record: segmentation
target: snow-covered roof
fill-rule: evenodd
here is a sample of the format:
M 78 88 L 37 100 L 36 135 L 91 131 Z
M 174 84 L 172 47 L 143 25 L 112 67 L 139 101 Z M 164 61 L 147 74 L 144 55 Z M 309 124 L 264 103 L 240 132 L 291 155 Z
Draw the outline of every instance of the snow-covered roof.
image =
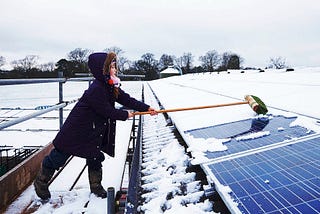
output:
M 176 67 L 170 66 L 164 70 L 159 73 L 164 74 L 181 74 L 180 69 L 179 71 Z

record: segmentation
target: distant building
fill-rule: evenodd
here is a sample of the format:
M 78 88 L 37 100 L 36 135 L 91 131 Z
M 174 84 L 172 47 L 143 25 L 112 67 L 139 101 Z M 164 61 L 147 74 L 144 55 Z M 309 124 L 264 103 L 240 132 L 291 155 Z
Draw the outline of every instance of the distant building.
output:
M 176 66 L 167 66 L 169 67 L 164 70 L 160 72 L 160 78 L 164 78 L 172 76 L 182 75 L 182 71 L 180 67 Z

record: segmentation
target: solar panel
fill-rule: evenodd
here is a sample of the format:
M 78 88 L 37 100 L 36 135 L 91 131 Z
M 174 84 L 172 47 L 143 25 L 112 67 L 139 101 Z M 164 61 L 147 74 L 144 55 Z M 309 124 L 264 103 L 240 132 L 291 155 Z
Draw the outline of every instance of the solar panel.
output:
M 231 199 L 227 197 L 222 197 L 229 208 L 236 213 L 320 213 L 320 135 L 313 135 L 300 140 L 295 141 L 265 150 L 257 150 L 253 152 L 227 159 L 216 159 L 209 163 L 203 165 L 204 170 L 211 177 L 215 184 L 217 191 L 223 196 L 223 186 L 229 186 L 232 192 L 230 193 Z M 236 202 L 238 206 L 231 206 Z
M 221 139 L 230 138 L 230 141 L 224 144 L 229 148 L 225 151 L 211 152 L 206 152 L 205 154 L 207 158 L 212 159 L 245 151 L 257 148 L 274 144 L 285 141 L 285 140 L 296 139 L 310 135 L 314 134 L 314 132 L 310 131 L 303 127 L 299 126 L 290 126 L 291 123 L 296 120 L 297 117 L 285 117 L 280 115 L 278 116 L 274 116 L 258 118 L 249 119 L 228 123 L 204 128 L 189 130 L 184 132 L 191 135 L 195 138 L 214 138 Z M 263 131 L 269 133 L 261 138 L 256 138 L 249 140 L 239 140 L 239 137 L 258 131 Z

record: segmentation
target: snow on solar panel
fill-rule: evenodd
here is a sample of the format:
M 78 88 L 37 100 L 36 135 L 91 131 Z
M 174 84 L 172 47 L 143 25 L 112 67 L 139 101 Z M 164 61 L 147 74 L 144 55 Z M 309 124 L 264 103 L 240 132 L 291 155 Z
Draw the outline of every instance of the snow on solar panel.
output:
M 263 117 L 243 120 L 209 127 L 191 130 L 184 132 L 196 138 L 202 138 L 209 139 L 207 138 L 225 139 L 229 138 L 230 139 L 227 143 L 223 144 L 226 145 L 228 149 L 224 151 L 205 152 L 206 158 L 212 159 L 253 149 L 274 144 L 288 140 L 296 139 L 313 134 L 314 132 L 300 126 L 290 126 L 291 123 L 296 120 L 296 117 L 273 116 Z M 261 131 L 265 133 L 259 137 L 248 139 L 244 136 L 249 136 L 250 134 Z
M 246 155 L 223 160 L 215 161 L 203 165 L 205 172 L 212 178 L 218 192 L 224 196 L 223 190 L 227 186 L 231 188 L 230 198 L 224 197 L 225 202 L 230 209 L 236 213 L 320 213 L 320 139 L 319 135 L 307 137 L 305 140 L 300 140 L 267 150 L 262 150 Z M 237 202 L 237 206 L 233 205 Z

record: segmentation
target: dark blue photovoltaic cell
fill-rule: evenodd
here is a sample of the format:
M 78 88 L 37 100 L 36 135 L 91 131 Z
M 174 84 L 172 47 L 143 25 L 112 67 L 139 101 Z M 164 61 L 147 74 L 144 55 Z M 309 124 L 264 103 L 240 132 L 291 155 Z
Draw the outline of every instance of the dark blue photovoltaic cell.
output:
M 184 132 L 191 135 L 195 138 L 206 138 L 204 139 L 213 138 L 222 139 L 231 138 L 231 140 L 224 144 L 229 148 L 225 151 L 211 152 L 205 152 L 207 158 L 211 159 L 252 149 L 281 142 L 288 140 L 297 138 L 309 135 L 315 133 L 306 129 L 306 128 L 299 126 L 290 127 L 290 125 L 297 117 L 292 117 L 290 118 L 282 116 L 272 116 L 271 119 L 266 118 L 250 119 L 235 122 L 198 129 L 191 130 Z M 239 141 L 235 138 L 255 131 L 268 131 L 270 134 L 262 137 L 249 140 L 241 140 Z M 261 125 L 261 120 L 267 120 L 265 123 Z
M 238 204 L 239 210 L 244 213 L 320 213 L 320 137 L 311 139 L 257 153 L 216 163 L 209 163 L 204 166 L 213 173 L 212 174 L 222 185 L 230 187 L 232 191 L 231 195 Z

